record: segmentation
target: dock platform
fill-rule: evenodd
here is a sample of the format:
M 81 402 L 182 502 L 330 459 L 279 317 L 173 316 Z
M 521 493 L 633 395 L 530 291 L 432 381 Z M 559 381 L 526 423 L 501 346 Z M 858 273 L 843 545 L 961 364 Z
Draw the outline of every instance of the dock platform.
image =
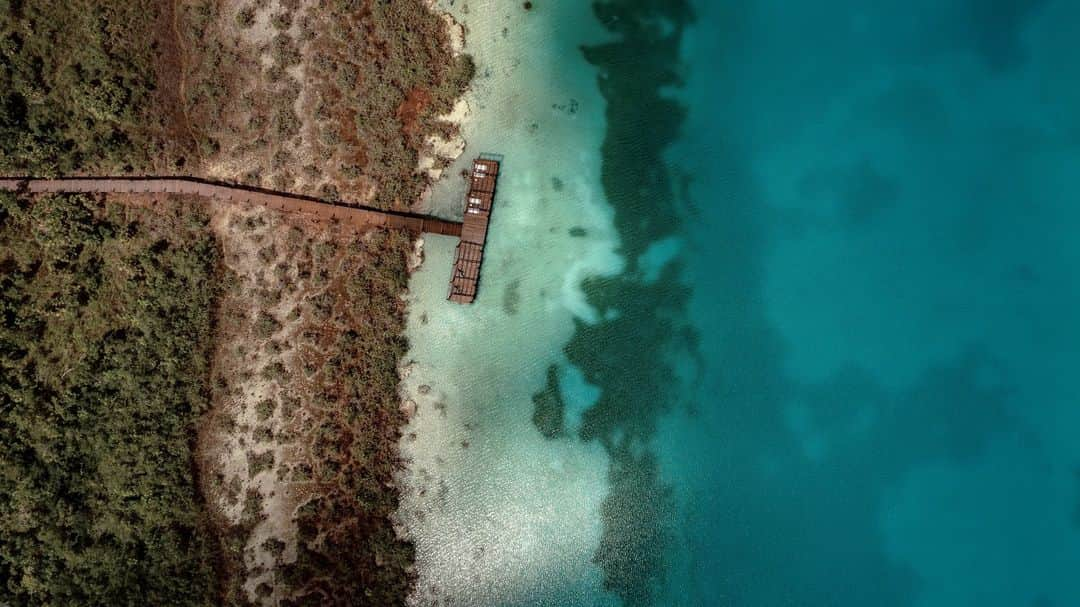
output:
M 457 247 L 448 296 L 448 300 L 463 304 L 472 303 L 476 297 L 481 267 L 498 176 L 501 166 L 501 161 L 489 155 L 482 155 L 473 161 L 465 203 L 464 219 L 462 223 L 460 241 Z

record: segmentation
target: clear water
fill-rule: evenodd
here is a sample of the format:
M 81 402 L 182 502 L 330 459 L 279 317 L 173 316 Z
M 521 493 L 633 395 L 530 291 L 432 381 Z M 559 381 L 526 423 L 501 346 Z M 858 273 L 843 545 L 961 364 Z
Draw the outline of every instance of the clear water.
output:
M 527 12 L 514 2 L 458 2 L 448 8 L 469 27 L 468 45 L 482 67 L 465 157 L 492 150 L 507 155 L 479 302 L 468 308 L 443 303 L 453 241 L 431 238 L 424 267 L 413 279 L 409 330 L 415 367 L 405 387 L 420 405 L 404 449 L 413 459 L 401 521 L 418 542 L 419 603 L 456 605 L 1067 606 L 1080 604 L 1080 347 L 1076 175 L 1080 175 L 1080 81 L 1075 76 L 1080 5 L 1066 1 L 704 2 L 616 0 L 595 11 L 586 3 L 550 0 Z M 564 431 L 546 439 L 533 412 L 561 396 Z M 452 183 L 436 193 L 436 202 L 452 209 L 458 193 Z

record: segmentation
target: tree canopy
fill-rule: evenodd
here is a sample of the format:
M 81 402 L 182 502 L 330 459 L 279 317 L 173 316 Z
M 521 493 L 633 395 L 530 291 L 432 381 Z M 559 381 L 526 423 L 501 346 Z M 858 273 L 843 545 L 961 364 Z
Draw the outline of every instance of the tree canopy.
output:
M 81 195 L 51 196 L 31 202 L 5 192 L 0 197 L 0 451 L 0 602 L 23 605 L 210 605 L 215 591 L 212 539 L 197 494 L 191 449 L 194 422 L 208 403 L 208 353 L 217 251 L 204 217 L 192 203 L 149 210 L 102 203 Z
M 170 107 L 159 95 L 171 94 L 165 76 L 161 41 L 155 39 L 154 32 L 161 28 L 166 3 L 138 0 L 115 2 L 78 0 L 61 2 L 0 2 L 0 173 L 13 174 L 53 175 L 82 170 L 106 170 L 113 172 L 145 168 L 164 146 Z

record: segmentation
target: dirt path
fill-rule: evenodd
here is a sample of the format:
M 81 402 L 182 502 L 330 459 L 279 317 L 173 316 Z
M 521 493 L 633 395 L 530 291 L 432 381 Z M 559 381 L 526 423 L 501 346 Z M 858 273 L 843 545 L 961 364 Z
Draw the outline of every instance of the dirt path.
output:
M 172 13 L 171 18 L 173 34 L 179 51 L 178 56 L 179 65 L 178 84 L 178 93 L 181 113 L 184 123 L 183 127 L 187 132 L 193 144 L 192 150 L 195 156 L 198 166 L 202 164 L 202 155 L 199 144 L 199 140 L 196 136 L 190 117 L 188 108 L 187 85 L 187 62 L 188 50 L 186 46 L 179 26 L 180 14 L 182 10 L 182 0 L 173 0 L 170 4 Z

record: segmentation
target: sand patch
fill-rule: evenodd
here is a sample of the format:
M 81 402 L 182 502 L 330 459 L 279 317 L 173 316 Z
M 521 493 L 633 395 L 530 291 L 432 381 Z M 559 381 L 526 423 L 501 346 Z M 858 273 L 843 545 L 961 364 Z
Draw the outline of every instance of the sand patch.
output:
M 297 253 L 298 237 L 286 218 L 263 209 L 247 209 L 234 205 L 216 205 L 211 226 L 222 245 L 223 258 L 229 277 L 219 319 L 219 343 L 215 357 L 215 405 L 211 421 L 200 435 L 202 473 L 218 488 L 209 494 L 224 524 L 236 530 L 241 570 L 234 573 L 248 600 L 269 606 L 283 598 L 275 573 L 278 565 L 296 559 L 297 530 L 293 517 L 302 496 L 287 479 L 297 452 L 289 431 L 296 420 L 286 405 L 298 359 L 294 335 L 301 325 L 301 316 L 295 313 L 316 288 L 299 275 L 304 253 Z
M 322 592 L 339 572 L 326 568 L 321 554 L 345 543 L 356 546 L 357 567 L 400 567 L 403 559 L 397 554 L 412 548 L 393 537 L 388 516 L 396 504 L 396 488 L 389 482 L 397 461 L 395 448 L 404 416 L 398 409 L 393 363 L 404 349 L 399 340 L 407 255 L 419 255 L 419 246 L 402 233 L 374 230 L 363 232 L 332 222 L 316 223 L 303 217 L 236 205 L 215 206 L 211 226 L 221 243 L 226 276 L 220 307 L 213 373 L 214 405 L 199 434 L 199 462 L 206 494 L 223 538 L 233 597 L 265 606 Z M 411 577 L 404 571 L 396 578 L 406 585 Z M 387 505 L 371 510 L 371 499 Z M 390 585 L 389 592 L 405 592 Z

